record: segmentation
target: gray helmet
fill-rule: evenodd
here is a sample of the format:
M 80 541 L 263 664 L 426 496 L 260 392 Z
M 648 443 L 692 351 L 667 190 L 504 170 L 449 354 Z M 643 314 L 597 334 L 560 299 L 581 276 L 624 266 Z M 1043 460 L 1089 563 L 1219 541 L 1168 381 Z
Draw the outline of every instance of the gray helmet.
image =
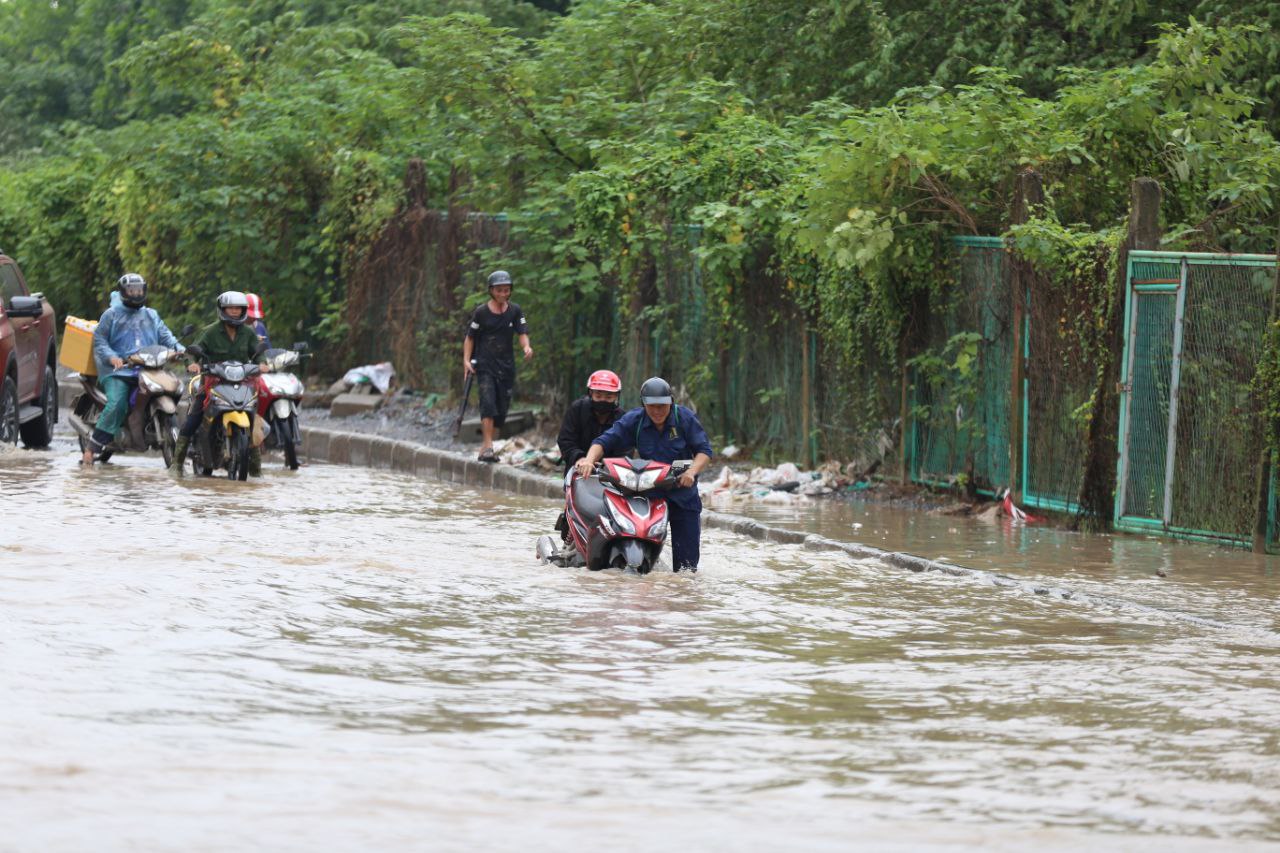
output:
M 504 270 L 497 270 L 489 275 L 487 285 L 489 289 L 502 285 L 513 286 L 513 282 L 509 273 Z
M 222 322 L 237 326 L 243 325 L 247 319 L 248 311 L 248 302 L 244 293 L 237 291 L 225 291 L 217 299 L 217 305 L 219 317 Z M 226 312 L 228 308 L 239 307 L 243 309 L 238 318 L 230 316 Z
M 136 273 L 126 273 L 119 278 L 116 287 L 124 304 L 132 308 L 139 308 L 145 304 L 147 291 L 147 284 L 144 278 Z
M 646 405 L 653 404 L 671 404 L 673 401 L 671 387 L 667 381 L 659 377 L 651 377 L 642 384 L 640 391 L 641 402 Z

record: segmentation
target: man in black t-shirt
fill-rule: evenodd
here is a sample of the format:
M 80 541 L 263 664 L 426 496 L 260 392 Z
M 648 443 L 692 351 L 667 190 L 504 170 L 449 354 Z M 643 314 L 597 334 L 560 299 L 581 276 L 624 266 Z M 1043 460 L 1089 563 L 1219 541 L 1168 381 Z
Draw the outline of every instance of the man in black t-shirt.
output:
M 468 326 L 463 350 L 464 378 L 474 371 L 478 387 L 483 440 L 478 459 L 484 462 L 495 462 L 497 458 L 492 449 L 495 433 L 504 423 L 510 404 L 515 378 L 515 364 L 512 339 L 518 334 L 525 360 L 531 359 L 534 354 L 529 341 L 527 324 L 521 308 L 511 301 L 512 279 L 508 272 L 499 270 L 492 273 L 488 280 L 489 300 L 474 311 Z

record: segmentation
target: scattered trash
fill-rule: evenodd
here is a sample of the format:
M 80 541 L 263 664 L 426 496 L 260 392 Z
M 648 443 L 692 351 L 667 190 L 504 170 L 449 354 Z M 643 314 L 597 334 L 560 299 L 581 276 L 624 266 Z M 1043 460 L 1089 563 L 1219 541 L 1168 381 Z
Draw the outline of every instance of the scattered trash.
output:
M 495 441 L 493 447 L 499 463 L 551 473 L 562 471 L 562 460 L 558 447 L 554 446 L 546 449 L 537 446 L 525 438 L 517 436 L 509 439 Z
M 802 471 L 794 463 L 786 462 L 773 468 L 757 467 L 746 473 L 723 466 L 715 480 L 703 480 L 699 486 L 700 493 L 705 499 L 718 503 L 731 503 L 737 501 L 753 501 L 771 504 L 783 504 L 832 493 L 847 484 L 837 463 L 829 463 L 817 471 Z
M 732 460 L 739 454 L 740 450 L 736 445 L 729 445 L 721 449 L 719 456 L 726 460 Z
M 1043 521 L 1044 519 L 1029 514 L 1014 504 L 1011 498 L 1011 493 L 1009 489 L 1005 489 L 1001 497 L 1001 507 L 1006 515 L 1015 521 L 1019 521 L 1027 523 L 1035 523 Z

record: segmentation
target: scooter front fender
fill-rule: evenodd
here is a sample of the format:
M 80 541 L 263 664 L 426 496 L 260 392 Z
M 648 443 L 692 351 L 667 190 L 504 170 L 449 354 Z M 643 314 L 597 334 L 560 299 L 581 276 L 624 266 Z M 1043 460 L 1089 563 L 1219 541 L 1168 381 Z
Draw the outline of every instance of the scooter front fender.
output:
M 224 430 L 227 435 L 231 435 L 231 429 L 232 425 L 237 425 L 245 429 L 250 428 L 250 421 L 247 413 L 239 411 L 227 411 L 222 414 L 221 419 Z
M 167 395 L 158 395 L 156 398 L 156 403 L 161 410 L 167 414 L 176 414 L 177 409 L 177 405 L 174 399 Z
M 292 400 L 281 398 L 275 400 L 272 404 L 272 409 L 276 417 L 283 419 L 287 418 L 294 412 Z
M 621 557 L 626 569 L 642 574 L 647 573 L 652 567 L 648 552 L 642 543 L 636 539 L 624 539 L 614 544 L 614 551 Z

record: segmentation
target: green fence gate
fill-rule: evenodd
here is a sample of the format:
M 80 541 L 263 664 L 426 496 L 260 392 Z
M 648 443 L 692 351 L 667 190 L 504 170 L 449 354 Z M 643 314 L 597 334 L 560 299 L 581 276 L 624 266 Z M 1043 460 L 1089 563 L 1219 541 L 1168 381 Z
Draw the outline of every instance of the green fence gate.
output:
M 1274 278 L 1275 256 L 1132 251 L 1128 261 L 1122 378 L 1115 521 L 1117 528 L 1239 543 L 1249 543 L 1256 519 L 1256 465 L 1262 441 L 1249 388 L 1261 356 Z

